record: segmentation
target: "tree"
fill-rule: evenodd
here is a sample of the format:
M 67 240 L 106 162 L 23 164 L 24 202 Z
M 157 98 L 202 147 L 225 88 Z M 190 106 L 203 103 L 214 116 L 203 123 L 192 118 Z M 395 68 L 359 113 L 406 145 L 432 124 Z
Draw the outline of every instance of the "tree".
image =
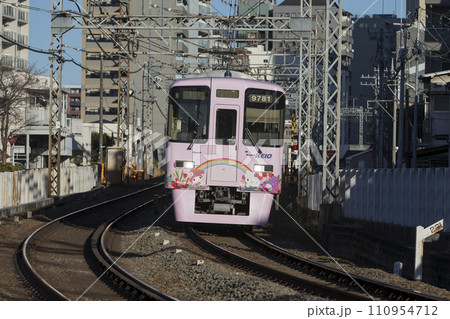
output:
M 91 135 L 91 162 L 96 163 L 99 161 L 99 153 L 100 155 L 99 148 L 99 133 L 97 132 L 92 132 Z M 102 140 L 103 148 L 103 158 L 107 157 L 106 156 L 106 148 L 114 145 L 114 139 L 110 136 L 109 136 L 105 133 L 103 133 L 103 142 Z
M 38 75 L 33 73 L 33 66 L 27 71 L 20 71 L 5 67 L 0 62 L 0 159 L 4 164 L 7 158 L 8 138 L 12 137 L 14 133 L 25 125 L 25 110 L 28 100 L 27 87 L 35 86 L 39 83 L 39 79 Z

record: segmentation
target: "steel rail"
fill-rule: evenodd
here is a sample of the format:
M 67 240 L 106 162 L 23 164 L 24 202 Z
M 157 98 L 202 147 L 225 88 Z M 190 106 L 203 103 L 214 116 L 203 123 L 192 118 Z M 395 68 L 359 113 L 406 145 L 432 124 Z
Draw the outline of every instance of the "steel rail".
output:
M 351 273 L 347 273 L 343 271 L 300 256 L 292 253 L 260 237 L 248 232 L 244 232 L 246 236 L 260 245 L 265 249 L 277 255 L 285 261 L 303 268 L 311 268 L 319 271 L 315 272 L 326 278 L 330 278 L 334 277 L 335 282 L 347 282 L 350 284 L 354 284 L 352 278 L 358 282 L 363 288 L 379 296 L 381 295 L 388 300 L 403 301 L 442 301 L 447 299 L 445 299 L 425 294 L 401 287 L 379 281 Z
M 121 200 L 164 185 L 164 183 L 159 183 L 144 189 L 109 200 L 84 208 L 60 217 L 42 226 L 36 230 L 22 242 L 16 255 L 18 263 L 25 277 L 29 279 L 34 285 L 38 287 L 38 290 L 51 300 L 64 301 L 69 301 L 69 298 L 61 293 L 45 280 L 32 265 L 32 264 L 28 255 L 28 250 L 31 250 L 31 241 L 40 233 L 57 223 L 66 219 L 104 205 L 119 201 Z
M 190 225 L 186 225 L 185 228 L 186 233 L 192 241 L 209 252 L 217 256 L 228 263 L 244 268 L 254 273 L 281 281 L 291 287 L 294 286 L 298 291 L 306 290 L 314 294 L 317 294 L 338 300 L 355 301 L 368 301 L 372 299 L 361 294 L 345 291 L 341 289 L 333 287 L 329 287 L 320 283 L 304 279 L 255 262 L 226 250 L 211 242 L 204 238 L 193 229 Z
M 122 215 L 107 222 L 98 227 L 94 233 L 91 240 L 91 247 L 95 257 L 109 275 L 122 282 L 140 295 L 139 299 L 145 300 L 168 301 L 176 301 L 179 300 L 152 287 L 129 273 L 117 264 L 117 263 L 108 252 L 105 243 L 113 228 L 131 215 L 138 212 L 141 208 L 154 203 L 159 204 L 160 200 L 167 195 L 162 195 L 126 212 Z

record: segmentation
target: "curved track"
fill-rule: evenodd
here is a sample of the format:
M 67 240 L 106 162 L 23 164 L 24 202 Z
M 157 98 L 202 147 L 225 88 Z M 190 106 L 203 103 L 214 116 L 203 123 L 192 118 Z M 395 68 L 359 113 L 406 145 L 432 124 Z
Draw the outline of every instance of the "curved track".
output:
M 229 249 L 225 249 L 207 239 L 194 230 L 190 225 L 186 225 L 186 233 L 194 242 L 209 252 L 216 255 L 226 262 L 238 267 L 242 268 L 255 274 L 284 284 L 300 291 L 304 291 L 334 300 L 372 300 L 367 295 L 346 287 L 332 283 L 323 279 L 319 279 L 299 271 L 294 271 L 287 269 L 289 267 L 278 267 L 274 264 L 269 262 L 268 259 L 261 259 L 258 257 L 244 257 L 233 252 Z M 233 244 L 224 244 L 229 248 Z M 241 252 L 245 251 L 241 248 Z
M 104 261 L 108 256 L 97 250 L 99 235 L 105 228 L 106 221 L 115 219 L 126 211 L 141 209 L 146 205 L 155 204 L 154 200 L 148 200 L 149 196 L 157 196 L 153 193 L 164 184 L 160 183 L 145 189 L 71 213 L 54 220 L 33 232 L 22 244 L 17 256 L 19 265 L 25 276 L 44 299 L 53 300 L 137 300 L 145 299 L 160 300 L 169 300 L 163 294 L 155 291 L 151 292 L 151 288 L 135 281 L 129 274 L 122 272 L 114 276 L 110 275 L 106 276 L 104 269 L 115 269 L 106 273 L 109 274 L 114 273 L 117 269 Z M 102 263 L 97 262 L 102 259 Z
M 194 230 L 190 226 L 186 226 L 186 232 L 193 241 L 209 252 L 214 254 L 226 262 L 254 273 L 283 283 L 298 290 L 305 290 L 310 293 L 334 300 L 341 300 L 418 301 L 439 301 L 445 299 L 425 294 L 346 272 L 294 254 L 248 232 L 235 232 L 230 236 L 226 237 L 200 233 Z M 209 237 L 214 238 L 208 241 Z
M 291 253 L 249 232 L 245 232 L 245 235 L 251 240 L 259 245 L 279 260 L 307 273 L 316 274 L 317 277 L 326 278 L 333 281 L 347 284 L 354 287 L 358 286 L 362 288 L 375 298 L 380 300 L 403 301 L 440 301 L 445 299 L 424 294 L 397 286 L 392 285 L 354 274 L 348 273 L 342 270 L 327 266 L 312 260 Z
M 113 258 L 109 252 L 113 249 L 110 246 L 113 241 L 114 235 L 111 230 L 117 226 L 132 215 L 148 204 L 154 204 L 159 205 L 162 195 L 142 205 L 131 210 L 109 222 L 99 227 L 92 236 L 91 245 L 95 256 L 107 273 L 109 277 L 125 286 L 125 289 L 131 291 L 131 294 L 141 300 L 173 301 L 178 299 L 159 291 L 148 285 L 126 271 L 115 262 L 118 260 Z

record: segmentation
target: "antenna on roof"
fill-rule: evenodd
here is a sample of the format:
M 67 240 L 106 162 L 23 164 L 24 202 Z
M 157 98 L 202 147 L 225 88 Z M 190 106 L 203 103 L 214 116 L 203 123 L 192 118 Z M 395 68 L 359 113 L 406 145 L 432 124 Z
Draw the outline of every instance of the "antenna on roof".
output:
M 227 65 L 226 71 L 224 75 L 224 77 L 231 77 L 232 75 L 230 69 L 230 65 L 228 62 Z

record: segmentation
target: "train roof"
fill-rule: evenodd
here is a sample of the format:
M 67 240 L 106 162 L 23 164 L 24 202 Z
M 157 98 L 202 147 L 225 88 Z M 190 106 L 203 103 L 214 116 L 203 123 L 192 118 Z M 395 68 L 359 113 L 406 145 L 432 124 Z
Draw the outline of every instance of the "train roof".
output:
M 235 80 L 237 81 L 258 83 L 257 87 L 264 89 L 274 89 L 275 86 L 278 91 L 285 93 L 285 90 L 279 85 L 274 83 L 256 80 L 256 79 L 248 75 L 241 72 L 235 71 L 231 71 L 231 77 L 224 77 L 226 70 L 217 70 L 203 73 L 198 75 L 183 79 L 179 79 L 172 83 L 171 87 L 176 86 L 185 85 L 185 83 L 190 83 L 190 85 L 206 85 L 205 79 L 207 81 L 223 81 Z
M 226 70 L 215 70 L 213 71 L 206 72 L 199 74 L 193 75 L 187 78 L 223 78 L 225 74 Z M 234 78 L 256 80 L 255 78 L 247 74 L 237 71 L 231 71 L 231 77 Z

